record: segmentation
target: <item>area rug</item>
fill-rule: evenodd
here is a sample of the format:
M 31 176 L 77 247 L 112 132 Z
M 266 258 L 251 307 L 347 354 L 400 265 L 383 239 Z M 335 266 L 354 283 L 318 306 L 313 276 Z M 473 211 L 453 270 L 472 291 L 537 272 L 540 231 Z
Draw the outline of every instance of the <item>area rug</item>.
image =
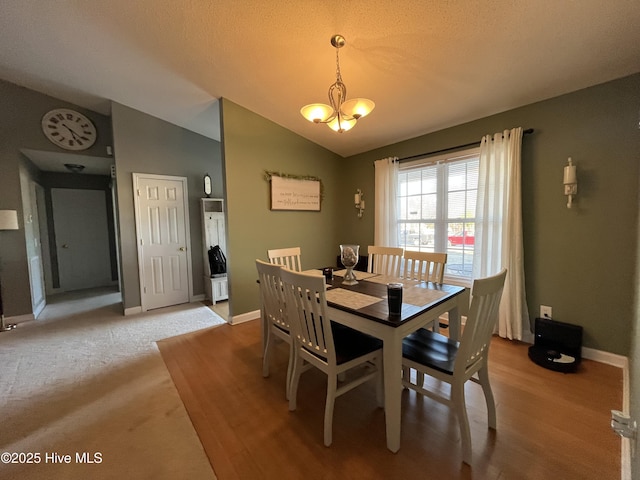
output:
M 83 296 L 47 306 L 41 319 L 19 325 L 17 329 L 0 335 L 0 479 L 17 479 L 174 479 L 178 478 L 215 479 L 214 473 L 157 348 L 155 341 L 226 323 L 223 319 L 202 304 L 189 304 L 161 309 L 124 318 L 118 293 L 106 292 L 88 301 Z

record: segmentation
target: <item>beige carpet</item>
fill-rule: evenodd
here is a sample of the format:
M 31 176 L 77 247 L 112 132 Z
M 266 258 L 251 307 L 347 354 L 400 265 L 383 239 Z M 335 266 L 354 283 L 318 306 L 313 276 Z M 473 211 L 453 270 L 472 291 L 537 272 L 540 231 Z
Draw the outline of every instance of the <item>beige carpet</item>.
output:
M 124 317 L 119 294 L 111 291 L 101 291 L 89 298 L 82 293 L 66 297 L 64 302 L 50 303 L 39 320 L 19 325 L 15 331 L 0 333 L 0 479 L 114 479 L 216 479 L 212 469 L 159 353 L 155 341 L 224 323 L 223 319 L 202 304 L 187 304 Z M 6 452 L 13 453 L 13 461 L 34 463 L 6 463 Z

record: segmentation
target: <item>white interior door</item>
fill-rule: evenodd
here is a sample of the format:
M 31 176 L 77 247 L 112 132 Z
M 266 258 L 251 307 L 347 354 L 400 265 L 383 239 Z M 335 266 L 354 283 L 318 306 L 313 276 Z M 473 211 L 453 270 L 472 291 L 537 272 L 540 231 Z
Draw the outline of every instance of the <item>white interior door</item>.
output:
M 53 188 L 51 191 L 60 287 L 63 291 L 67 291 L 111 285 L 111 269 L 105 192 L 100 190 L 66 189 Z
M 138 241 L 138 259 L 140 272 L 142 309 L 146 310 L 189 302 L 191 288 L 190 281 L 190 255 L 186 248 L 189 243 L 187 192 L 186 178 L 151 175 L 133 174 L 134 191 L 136 206 L 136 221 Z

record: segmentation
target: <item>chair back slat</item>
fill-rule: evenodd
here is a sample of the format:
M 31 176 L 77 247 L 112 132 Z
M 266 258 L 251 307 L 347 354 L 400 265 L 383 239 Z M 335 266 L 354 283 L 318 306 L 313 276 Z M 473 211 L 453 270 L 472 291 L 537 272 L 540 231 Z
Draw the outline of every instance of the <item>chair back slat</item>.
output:
M 272 249 L 268 251 L 268 256 L 270 263 L 280 265 L 290 270 L 298 271 L 302 271 L 301 258 L 301 247 L 289 247 L 291 248 Z
M 282 268 L 281 266 L 264 262 L 256 258 L 256 266 L 258 273 L 263 310 L 264 319 L 268 322 L 274 324 L 284 330 L 289 331 L 290 327 L 284 305 L 284 293 L 282 287 L 280 275 Z
M 447 260 L 447 253 L 419 252 L 405 250 L 404 255 L 403 278 L 428 282 L 443 283 L 444 272 Z
M 368 265 L 367 272 L 398 277 L 400 276 L 401 261 L 403 256 L 403 248 L 399 247 L 368 246 Z
M 478 362 L 486 361 L 491 338 L 498 318 L 498 313 L 506 276 L 507 270 L 503 269 L 499 274 L 474 281 L 471 293 L 472 297 L 469 313 L 467 317 L 454 368 L 454 375 L 461 374 L 468 369 L 472 369 Z
M 326 299 L 326 286 L 324 277 L 305 274 L 283 269 L 281 275 L 285 293 L 285 300 L 293 335 L 302 347 L 323 361 L 335 363 L 336 357 Z

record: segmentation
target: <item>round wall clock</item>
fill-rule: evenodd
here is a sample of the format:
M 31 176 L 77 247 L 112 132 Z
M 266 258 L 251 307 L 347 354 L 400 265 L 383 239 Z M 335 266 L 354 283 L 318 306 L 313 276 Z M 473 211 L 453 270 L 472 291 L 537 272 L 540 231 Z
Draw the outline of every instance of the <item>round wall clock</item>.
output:
M 62 148 L 69 150 L 84 150 L 90 147 L 95 143 L 97 136 L 97 132 L 93 123 L 84 115 L 74 110 L 61 108 L 52 110 L 44 115 L 42 119 L 42 128 L 45 135 L 51 142 Z

